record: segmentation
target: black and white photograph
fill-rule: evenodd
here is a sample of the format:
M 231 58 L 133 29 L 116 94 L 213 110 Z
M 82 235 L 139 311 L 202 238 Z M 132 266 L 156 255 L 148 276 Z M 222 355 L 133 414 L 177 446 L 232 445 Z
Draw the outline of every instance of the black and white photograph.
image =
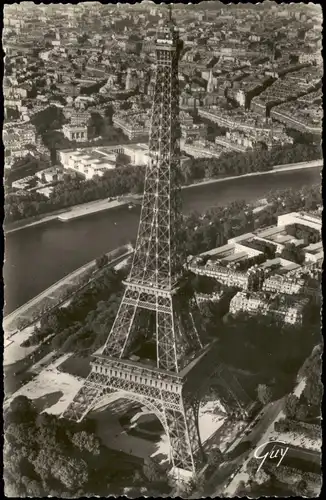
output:
M 324 254 L 322 236 L 323 114 L 322 6 L 316 3 L 263 1 L 255 3 L 208 1 L 189 3 L 142 1 L 131 3 L 81 1 L 74 4 L 19 2 L 3 5 L 3 167 L 4 208 L 3 231 L 3 434 L 4 491 L 6 498 L 203 498 L 320 497 L 322 485 L 322 278 Z

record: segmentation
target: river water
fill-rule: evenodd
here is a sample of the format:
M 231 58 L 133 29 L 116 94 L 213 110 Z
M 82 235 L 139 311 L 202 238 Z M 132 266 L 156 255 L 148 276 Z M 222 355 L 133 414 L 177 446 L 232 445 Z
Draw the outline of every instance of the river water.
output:
M 66 222 L 54 221 L 8 234 L 6 238 L 6 258 L 4 268 L 5 294 L 6 303 L 4 313 L 8 314 L 75 269 L 105 253 L 132 240 L 136 237 L 140 211 L 140 207 L 129 209 L 125 206 Z M 292 188 L 297 189 L 303 186 L 320 182 L 320 169 L 316 168 L 307 169 L 250 177 L 192 187 L 183 191 L 183 210 L 185 214 L 194 211 L 202 212 L 215 206 L 224 205 L 236 200 L 252 201 L 261 198 L 272 189 Z

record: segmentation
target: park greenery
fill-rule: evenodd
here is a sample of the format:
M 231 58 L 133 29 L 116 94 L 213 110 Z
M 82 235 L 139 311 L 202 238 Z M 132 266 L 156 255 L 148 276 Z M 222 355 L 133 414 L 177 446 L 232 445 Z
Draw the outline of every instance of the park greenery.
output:
M 15 191 L 8 188 L 5 202 L 6 224 L 11 223 L 15 221 L 37 216 L 68 207 L 110 197 L 117 197 L 128 194 L 139 194 L 143 193 L 144 183 L 145 167 L 120 166 L 115 169 L 105 172 L 102 178 L 97 176 L 89 180 L 66 174 L 63 181 L 57 183 L 48 198 L 35 191 Z M 321 158 L 320 146 L 296 144 L 291 146 L 284 146 L 276 150 L 254 151 L 243 153 L 228 152 L 222 155 L 219 159 L 209 158 L 189 159 L 185 161 L 180 169 L 180 183 L 186 185 L 207 179 L 222 178 L 256 172 L 262 172 L 270 170 L 276 165 L 317 159 Z
M 241 384 L 254 401 L 258 396 L 261 403 L 265 404 L 272 400 L 278 399 L 291 391 L 295 384 L 297 372 L 313 348 L 320 340 L 320 324 L 315 317 L 314 325 L 306 322 L 295 327 L 285 325 L 268 316 L 249 316 L 244 313 L 234 318 L 229 318 L 227 323 L 217 322 L 217 318 L 213 316 L 213 320 L 209 326 L 213 334 L 214 328 L 218 335 L 219 343 L 219 360 L 237 371 L 241 377 Z M 235 350 L 234 345 L 241 345 L 241 350 Z
M 103 268 L 97 279 L 92 281 L 77 294 L 72 299 L 68 305 L 54 310 L 43 316 L 38 327 L 36 325 L 33 335 L 28 338 L 28 346 L 36 345 L 47 339 L 52 339 L 51 345 L 52 349 L 67 352 L 75 351 L 86 354 L 94 351 L 103 345 L 114 320 L 122 293 L 122 280 L 125 276 L 125 271 L 115 271 L 109 268 Z
M 142 495 L 150 495 L 149 490 L 169 492 L 169 488 L 160 468 L 150 459 L 144 464 L 139 460 L 106 447 L 96 435 L 95 421 L 87 420 L 77 424 L 47 413 L 40 414 L 35 403 L 24 396 L 18 396 L 11 403 L 4 415 L 5 436 L 4 441 L 4 478 L 6 494 L 10 497 L 42 497 L 73 498 L 107 496 L 108 492 L 114 495 L 123 495 L 126 489 L 133 491 L 136 498 Z
M 302 375 L 305 379 L 305 386 L 300 398 L 291 393 L 287 398 L 284 410 L 285 418 L 275 423 L 274 425 L 276 432 L 290 432 L 302 435 L 313 440 L 321 439 L 321 429 L 320 424 L 321 406 L 323 394 L 323 387 L 321 378 L 322 368 L 322 346 L 318 344 L 306 361 L 303 368 Z
M 265 209 L 255 215 L 252 206 L 241 200 L 233 202 L 224 207 L 216 207 L 208 211 L 203 216 L 195 212 L 184 218 L 184 229 L 181 233 L 180 239 L 183 243 L 187 255 L 196 255 L 226 243 L 228 239 L 259 228 L 276 224 L 278 215 L 288 212 L 306 210 L 315 210 L 321 205 L 322 201 L 320 185 L 307 186 L 295 191 L 291 189 L 279 190 L 270 192 L 266 197 L 269 204 Z

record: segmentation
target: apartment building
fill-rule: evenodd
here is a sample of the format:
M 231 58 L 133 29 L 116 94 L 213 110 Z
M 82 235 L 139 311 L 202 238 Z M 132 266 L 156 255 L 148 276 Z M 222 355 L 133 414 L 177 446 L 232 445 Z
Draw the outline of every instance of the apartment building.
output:
M 297 101 L 278 105 L 270 111 L 270 116 L 275 119 L 298 131 L 314 134 L 321 134 L 322 130 L 323 110 L 321 104 L 315 105 L 316 104 L 302 105 Z
M 215 158 L 219 158 L 224 149 L 221 145 L 213 145 L 207 142 L 202 138 L 197 140 L 189 141 L 189 142 L 183 138 L 180 141 L 180 150 L 196 158 L 208 158 L 210 157 Z
M 262 295 L 258 293 L 251 293 L 251 294 L 244 292 L 239 292 L 231 299 L 230 303 L 229 310 L 231 314 L 237 314 L 240 312 L 257 313 L 262 314 L 266 314 L 268 309 L 267 304 L 264 299 Z
M 132 113 L 120 113 L 113 116 L 113 122 L 114 126 L 120 129 L 130 140 L 147 138 L 149 134 L 149 130 L 150 124 L 149 117 L 148 113 L 138 113 L 140 112 Z
M 305 307 L 308 303 L 308 299 L 302 299 L 290 301 L 288 299 L 282 300 L 283 299 L 276 296 L 274 300 L 266 299 L 263 293 L 252 293 L 238 292 L 231 300 L 229 309 L 230 313 L 235 315 L 241 312 L 246 312 L 250 314 L 263 314 L 265 315 L 270 314 L 281 320 L 285 323 L 291 325 L 297 325 L 303 322 L 303 312 Z
M 281 293 L 289 295 L 297 295 L 303 292 L 304 290 L 305 283 L 303 279 L 299 279 L 291 278 L 285 275 L 281 275 L 275 274 L 265 279 L 263 283 L 262 290 L 266 292 L 273 293 Z

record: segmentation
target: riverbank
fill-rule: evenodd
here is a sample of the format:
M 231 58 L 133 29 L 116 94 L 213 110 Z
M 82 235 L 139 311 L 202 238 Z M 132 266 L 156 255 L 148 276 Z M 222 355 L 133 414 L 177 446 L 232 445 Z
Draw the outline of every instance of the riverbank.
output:
M 35 326 L 39 321 L 39 317 L 33 321 L 35 311 L 40 311 L 42 308 L 42 303 L 49 303 L 53 302 L 53 308 L 63 306 L 70 301 L 72 296 L 85 286 L 89 285 L 89 281 L 76 289 L 75 286 L 80 281 L 81 277 L 91 270 L 96 267 L 96 259 L 79 268 L 63 278 L 23 305 L 5 317 L 3 322 L 4 338 L 4 366 L 12 364 L 22 359 L 40 346 L 35 346 L 27 348 L 22 347 L 21 344 L 29 338 L 33 334 Z M 112 265 L 116 262 L 127 258 L 133 251 L 132 245 L 127 245 L 121 248 L 121 255 L 116 255 L 117 250 L 107 253 L 109 261 L 108 265 Z M 24 320 L 32 322 L 20 331 L 18 327 L 18 322 Z M 74 287 L 70 296 L 66 296 L 65 293 L 70 287 Z M 52 309 L 50 305 L 46 312 Z
M 262 172 L 256 172 L 250 173 L 234 176 L 229 176 L 224 178 L 214 179 L 209 179 L 197 182 L 186 186 L 182 186 L 182 189 L 185 189 L 197 187 L 203 185 L 218 183 L 229 181 L 242 178 L 251 177 L 258 177 L 258 176 L 274 174 L 274 173 L 287 172 L 309 168 L 318 168 L 323 167 L 323 160 L 316 160 L 318 161 L 305 162 L 293 164 L 282 165 L 276 166 L 271 170 L 266 171 Z
M 58 220 L 64 222 L 81 217 L 101 211 L 116 208 L 120 206 L 126 205 L 127 202 L 123 201 L 115 200 L 109 202 L 106 200 L 100 200 L 89 204 L 78 207 L 73 208 L 72 210 L 67 213 L 62 214 L 57 217 Z
M 142 195 L 128 195 L 124 197 L 118 197 L 117 199 L 110 201 L 103 199 L 71 207 L 68 209 L 61 209 L 44 216 L 39 216 L 24 221 L 20 221 L 5 226 L 5 233 L 8 234 L 30 227 L 56 220 L 63 222 L 67 222 L 89 215 L 127 205 L 130 203 L 130 197 L 137 199 L 141 199 Z M 272 170 L 261 172 L 256 172 L 234 176 L 230 176 L 217 179 L 207 179 L 196 182 L 186 186 L 182 186 L 182 189 L 188 189 L 204 185 L 218 183 L 249 177 L 258 177 L 264 175 L 270 175 L 275 173 L 300 170 L 310 168 L 319 168 L 323 166 L 323 159 L 309 162 L 281 165 L 275 166 Z
M 120 207 L 129 203 L 128 201 L 116 199 L 109 202 L 107 198 L 83 204 L 73 206 L 68 209 L 61 209 L 53 212 L 45 216 L 39 216 L 16 222 L 5 226 L 5 234 L 9 234 L 17 231 L 56 220 L 63 222 L 71 220 L 102 211 Z

